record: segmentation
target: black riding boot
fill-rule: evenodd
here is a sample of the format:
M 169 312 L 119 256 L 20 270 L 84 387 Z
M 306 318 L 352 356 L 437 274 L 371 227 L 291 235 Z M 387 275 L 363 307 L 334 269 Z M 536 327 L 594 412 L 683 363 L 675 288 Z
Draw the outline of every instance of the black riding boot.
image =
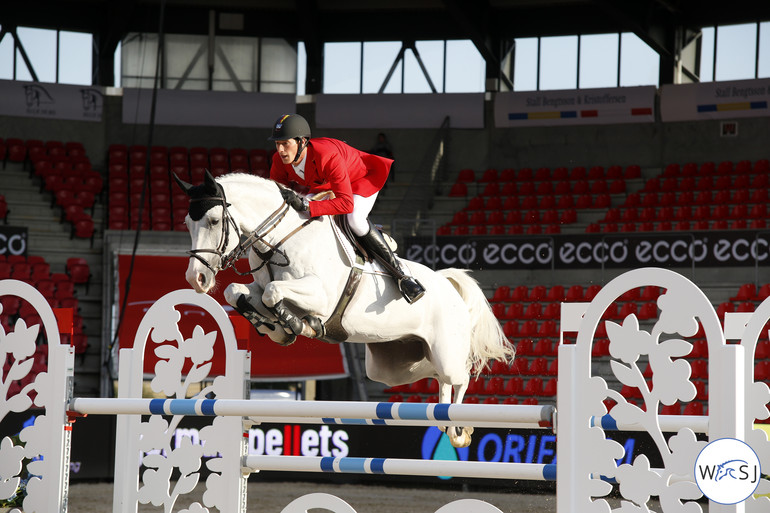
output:
M 384 238 L 378 229 L 369 221 L 370 230 L 367 234 L 358 238 L 366 250 L 374 254 L 383 264 L 397 282 L 401 293 L 406 301 L 411 304 L 420 299 L 425 294 L 425 289 L 415 278 L 408 276 L 404 273 L 400 263 L 392 251 Z

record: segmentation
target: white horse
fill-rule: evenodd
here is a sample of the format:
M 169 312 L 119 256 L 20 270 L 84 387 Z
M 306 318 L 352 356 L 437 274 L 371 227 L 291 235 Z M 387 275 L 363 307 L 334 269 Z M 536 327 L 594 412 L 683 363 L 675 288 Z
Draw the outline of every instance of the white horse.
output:
M 204 183 L 195 186 L 176 180 L 192 199 L 186 222 L 192 241 L 192 249 L 186 279 L 197 292 L 206 293 L 215 287 L 215 275 L 247 251 L 253 284 L 229 284 L 223 292 L 227 302 L 252 322 L 260 333 L 283 345 L 293 342 L 297 335 L 330 339 L 323 327 L 335 311 L 352 270 L 342 245 L 333 233 L 333 218 L 326 216 L 309 219 L 306 213 L 298 213 L 284 202 L 278 183 L 252 175 L 230 174 L 215 179 L 207 173 Z M 385 274 L 365 272 L 341 319 L 345 341 L 366 344 L 366 371 L 369 378 L 393 386 L 433 377 L 439 381 L 439 402 L 449 402 L 461 403 L 472 371 L 479 372 L 490 359 L 512 360 L 514 353 L 478 284 L 464 270 L 447 269 L 436 272 L 420 264 L 404 261 L 407 268 L 427 289 L 422 300 L 410 305 L 402 297 L 394 280 Z M 446 430 L 454 447 L 468 446 L 473 428 L 458 428 Z

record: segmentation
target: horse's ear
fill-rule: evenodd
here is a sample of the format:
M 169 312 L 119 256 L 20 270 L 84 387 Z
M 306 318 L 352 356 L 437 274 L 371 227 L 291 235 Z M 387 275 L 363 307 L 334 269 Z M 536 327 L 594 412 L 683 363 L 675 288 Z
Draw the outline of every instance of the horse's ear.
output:
M 190 190 L 193 186 L 179 178 L 176 173 L 172 173 L 172 175 L 174 179 L 181 189 L 188 195 Z
M 216 181 L 214 177 L 207 168 L 204 175 L 204 184 L 207 190 L 211 191 L 215 195 L 218 190 Z

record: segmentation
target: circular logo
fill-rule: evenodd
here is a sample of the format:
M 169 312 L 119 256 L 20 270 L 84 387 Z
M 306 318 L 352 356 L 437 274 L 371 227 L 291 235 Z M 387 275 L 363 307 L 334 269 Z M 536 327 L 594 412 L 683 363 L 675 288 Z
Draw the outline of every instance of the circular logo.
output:
M 731 438 L 724 438 L 710 442 L 700 453 L 696 459 L 694 471 L 696 483 L 703 494 L 709 499 L 717 503 L 726 505 L 739 503 L 751 496 L 758 486 L 761 473 L 759 458 L 752 448 L 743 441 Z

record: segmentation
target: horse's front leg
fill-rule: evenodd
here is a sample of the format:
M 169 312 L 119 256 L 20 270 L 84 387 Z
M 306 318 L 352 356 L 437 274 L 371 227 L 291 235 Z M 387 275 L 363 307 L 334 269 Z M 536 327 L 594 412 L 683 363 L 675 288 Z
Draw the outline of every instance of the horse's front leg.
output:
M 311 337 L 323 337 L 323 325 L 317 315 L 328 314 L 329 306 L 329 299 L 324 290 L 323 283 L 320 278 L 314 275 L 307 275 L 302 278 L 272 281 L 266 285 L 262 298 L 263 303 L 273 311 L 281 323 L 293 334 Z M 283 301 L 287 300 L 295 307 L 290 309 Z M 306 314 L 302 319 L 298 318 L 298 312 Z
M 266 335 L 273 341 L 282 345 L 289 345 L 297 338 L 293 335 L 287 334 L 285 330 L 279 325 L 273 313 L 262 304 L 261 297 L 264 291 L 256 282 L 248 285 L 237 283 L 232 283 L 224 291 L 225 300 L 238 312 L 251 323 L 259 335 Z

